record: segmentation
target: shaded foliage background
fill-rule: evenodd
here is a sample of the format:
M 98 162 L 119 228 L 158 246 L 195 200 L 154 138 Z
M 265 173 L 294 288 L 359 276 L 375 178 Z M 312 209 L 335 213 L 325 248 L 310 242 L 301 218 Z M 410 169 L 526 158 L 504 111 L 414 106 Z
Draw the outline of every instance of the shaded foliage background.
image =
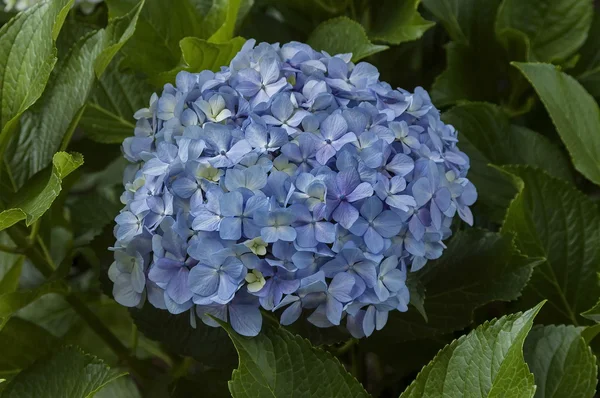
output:
M 65 396 L 131 397 L 248 396 L 365 396 L 386 397 L 473 396 L 545 397 L 594 396 L 596 385 L 600 298 L 600 187 L 600 2 L 589 0 L 188 0 L 107 0 L 86 16 L 66 0 L 54 0 L 38 4 L 22 14 L 0 12 L 0 159 L 0 397 Z M 191 327 L 188 314 L 175 316 L 148 306 L 129 310 L 113 302 L 106 272 L 112 261 L 113 220 L 120 208 L 124 162 L 119 145 L 135 128 L 132 115 L 181 70 L 197 72 L 226 65 L 246 39 L 282 43 L 298 40 L 330 53 L 353 52 L 353 61 L 366 60 L 379 68 L 382 80 L 411 91 L 419 85 L 430 91 L 434 104 L 443 111 L 443 120 L 458 128 L 461 148 L 472 158 L 469 177 L 478 188 L 479 199 L 474 207 L 475 229 L 457 223 L 444 256 L 409 277 L 412 305 L 407 313 L 393 313 L 386 328 L 359 342 L 338 329 L 318 329 L 303 321 L 282 329 L 267 319 L 263 332 L 255 339 L 242 338 L 226 328 Z

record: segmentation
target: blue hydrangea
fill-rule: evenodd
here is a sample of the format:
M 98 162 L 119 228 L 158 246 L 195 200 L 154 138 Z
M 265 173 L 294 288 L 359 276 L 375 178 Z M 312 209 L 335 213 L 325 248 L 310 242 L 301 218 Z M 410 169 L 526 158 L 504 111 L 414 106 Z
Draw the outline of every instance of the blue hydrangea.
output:
M 418 86 L 413 94 L 380 81 L 377 69 L 368 63 L 351 63 L 351 54 L 328 55 L 301 43 L 255 45 L 251 39 L 221 72 L 178 73 L 175 86 L 167 83 L 161 95 L 153 95 L 148 108 L 137 111 L 134 135 L 123 142 L 123 153 L 131 163 L 124 176 L 123 210 L 116 218 L 115 261 L 108 272 L 114 284 L 113 294 L 118 302 L 130 307 L 148 304 L 175 314 L 189 311 L 209 325 L 217 326 L 213 316 L 229 322 L 240 335 L 255 336 L 262 327 L 261 309 L 278 312 L 282 324 L 292 324 L 306 311 L 306 320 L 321 328 L 345 324 L 354 337 L 368 336 L 385 325 L 390 310 L 407 311 L 410 296 L 406 285 L 407 273 L 421 269 L 428 261 L 441 257 L 454 215 L 472 225 L 471 205 L 476 201 L 477 191 L 467 178 L 469 158 L 459 150 L 456 129 L 443 123 L 427 92 Z

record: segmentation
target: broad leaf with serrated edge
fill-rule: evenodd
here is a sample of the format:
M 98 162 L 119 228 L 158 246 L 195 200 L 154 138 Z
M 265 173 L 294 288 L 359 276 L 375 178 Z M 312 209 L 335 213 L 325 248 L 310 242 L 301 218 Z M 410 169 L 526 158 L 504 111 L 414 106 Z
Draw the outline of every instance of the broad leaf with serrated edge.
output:
M 329 353 L 313 346 L 306 340 L 290 333 L 270 318 L 263 322 L 261 334 L 251 338 L 237 334 L 228 323 L 219 322 L 229 335 L 239 354 L 239 367 L 233 372 L 229 387 L 233 398 L 254 397 L 329 397 L 333 398 L 370 397 L 360 383 L 344 369 L 338 360 Z
M 47 166 L 55 152 L 66 147 L 83 113 L 86 102 L 92 90 L 96 75 L 100 75 L 118 50 L 132 34 L 140 12 L 141 4 L 122 17 L 112 19 L 106 29 L 92 32 L 77 41 L 66 56 L 59 63 L 46 90 L 37 105 L 22 116 L 20 131 L 12 143 L 10 157 L 7 152 L 7 162 L 14 182 L 20 188 L 30 176 Z
M 534 257 L 541 257 L 546 260 L 537 266 L 527 287 L 524 292 L 523 303 L 526 306 L 541 299 L 548 299 L 549 302 L 540 315 L 541 320 L 550 323 L 568 323 L 576 325 L 582 320 L 578 314 L 592 306 L 600 295 L 597 273 L 600 265 L 600 212 L 594 203 L 585 195 L 566 182 L 555 178 L 542 171 L 523 166 L 505 166 L 501 168 L 511 177 L 519 191 L 509 208 L 501 232 L 516 236 L 515 243 L 523 254 Z
M 358 23 L 346 17 L 339 17 L 325 21 L 320 24 L 311 34 L 308 39 L 307 43 L 318 51 L 322 50 L 326 51 L 332 55 L 343 53 L 352 53 L 352 61 L 356 62 L 361 59 L 374 54 L 388 49 L 388 46 L 372 44 L 367 36 L 363 27 Z
M 425 289 L 424 310 L 429 321 L 424 320 L 421 314 L 416 310 L 410 309 L 407 313 L 391 312 L 386 327 L 374 334 L 374 339 L 390 337 L 397 341 L 416 340 L 459 330 L 472 323 L 473 311 L 480 306 L 495 301 L 509 301 L 516 300 L 527 283 L 535 265 L 541 260 L 528 258 L 518 253 L 510 237 L 504 237 L 499 234 L 473 229 L 458 232 L 449 243 L 444 255 L 440 259 L 430 263 L 416 274 Z
M 59 152 L 54 155 L 52 166 L 36 174 L 20 191 L 16 193 L 13 202 L 9 204 L 8 209 L 0 213 L 0 231 L 7 228 L 22 220 L 26 220 L 26 224 L 30 225 L 42 216 L 50 207 L 61 191 L 61 184 L 63 179 L 76 169 L 83 164 L 83 157 L 78 153 L 70 154 L 63 152 Z
M 588 345 L 581 334 L 583 329 L 570 325 L 550 325 L 546 326 L 537 326 L 532 329 L 525 341 L 524 350 L 524 358 L 530 370 L 534 375 L 537 388 L 535 398 L 590 397 L 594 396 L 597 382 L 597 370 L 596 359 Z
M 0 351 L 2 354 L 0 357 L 0 377 L 10 374 L 15 374 L 31 365 L 36 360 L 57 347 L 59 340 L 44 329 L 35 324 L 17 317 L 12 317 L 0 332 Z
M 544 104 L 561 138 L 566 145 L 576 169 L 593 182 L 600 185 L 600 123 L 600 109 L 590 94 L 572 77 L 562 72 L 552 65 L 546 64 L 520 63 L 513 63 L 525 76 L 531 83 Z
M 421 0 L 406 0 L 399 3 L 393 0 L 385 0 L 371 10 L 374 14 L 372 26 L 369 32 L 369 36 L 372 40 L 385 42 L 396 45 L 405 42 L 419 39 L 427 30 L 433 27 L 435 23 L 424 19 L 417 10 Z
M 485 323 L 466 335 L 448 345 L 425 367 L 421 371 L 413 383 L 402 393 L 400 398 L 435 397 L 446 396 L 455 398 L 468 397 L 533 397 L 536 389 L 533 376 L 525 363 L 523 355 L 523 344 L 536 316 L 543 304 L 543 302 L 527 312 L 508 315 Z
M 3 392 L 3 396 L 14 398 L 39 397 L 56 397 L 63 396 L 68 391 L 70 397 L 90 397 L 104 386 L 115 379 L 126 374 L 126 372 L 112 370 L 96 357 L 83 353 L 80 349 L 73 347 L 65 347 L 51 356 L 38 360 L 31 366 L 17 375 L 6 387 Z
M 516 39 L 520 41 L 520 46 L 526 50 L 527 61 L 536 62 L 563 62 L 573 55 L 586 40 L 593 16 L 593 0 L 504 0 L 499 9 L 496 21 L 496 31 L 499 38 L 507 48 L 511 46 L 510 41 Z
M 14 126 L 21 114 L 32 105 L 41 96 L 56 61 L 56 52 L 55 41 L 73 1 L 74 0 L 55 0 L 36 4 L 9 21 L 0 30 L 0 102 L 1 106 L 0 119 L 0 160 L 3 156 L 4 150 L 9 141 Z

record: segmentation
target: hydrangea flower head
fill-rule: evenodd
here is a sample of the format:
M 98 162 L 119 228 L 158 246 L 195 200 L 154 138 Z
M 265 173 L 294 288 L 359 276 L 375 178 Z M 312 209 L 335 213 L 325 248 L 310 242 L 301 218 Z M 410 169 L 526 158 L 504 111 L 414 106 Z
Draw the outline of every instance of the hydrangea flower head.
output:
M 228 65 L 218 72 L 178 73 L 176 85 L 166 84 L 161 95 L 152 95 L 149 107 L 136 112 L 137 123 L 134 135 L 123 142 L 123 153 L 131 163 L 124 176 L 123 210 L 116 218 L 115 260 L 109 272 L 116 301 L 126 306 L 152 305 L 176 314 L 188 311 L 214 327 L 214 316 L 230 323 L 239 334 L 251 336 L 260 332 L 262 321 L 260 309 L 279 312 L 282 324 L 292 324 L 306 311 L 307 320 L 320 328 L 344 324 L 355 337 L 367 336 L 385 326 L 389 311 L 406 311 L 410 296 L 406 285 L 407 273 L 419 270 L 429 261 L 441 257 L 455 214 L 472 225 L 471 207 L 478 195 L 467 177 L 469 158 L 459 149 L 456 129 L 442 122 L 426 91 L 418 87 L 413 94 L 380 81 L 377 69 L 368 63 L 352 63 L 350 54 L 329 55 L 297 42 L 281 45 L 249 41 Z

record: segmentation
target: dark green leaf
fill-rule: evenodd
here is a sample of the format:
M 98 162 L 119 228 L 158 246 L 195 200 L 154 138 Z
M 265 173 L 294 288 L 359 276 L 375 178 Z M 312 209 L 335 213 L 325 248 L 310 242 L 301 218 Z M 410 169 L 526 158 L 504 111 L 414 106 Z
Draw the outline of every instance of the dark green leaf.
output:
M 386 0 L 373 7 L 374 19 L 369 35 L 372 40 L 381 41 L 391 44 L 397 45 L 404 42 L 416 40 L 420 38 L 426 31 L 435 25 L 435 23 L 424 19 L 419 13 L 417 9 L 421 0 L 403 0 L 399 2 L 392 0 Z
M 0 123 L 0 159 L 4 149 L 10 137 L 11 131 L 21 114 L 32 105 L 41 96 L 56 61 L 56 49 L 54 43 L 70 8 L 74 0 L 56 0 L 36 4 L 24 12 L 19 14 L 0 29 L 0 100 L 1 104 Z
M 591 320 L 597 323 L 600 323 L 600 301 L 598 301 L 593 307 L 580 314 L 584 317 Z
M 586 196 L 564 181 L 555 178 L 542 171 L 522 166 L 505 166 L 501 169 L 513 176 L 514 183 L 520 192 L 511 204 L 502 229 L 504 233 L 516 234 L 517 238 L 515 242 L 520 251 L 526 255 L 546 259 L 535 270 L 523 298 L 525 306 L 541 299 L 548 299 L 549 303 L 540 316 L 541 320 L 551 323 L 568 323 L 577 325 L 581 320 L 578 314 L 592 306 L 600 295 L 600 287 L 597 274 L 600 261 L 600 214 L 595 204 Z
M 173 315 L 164 310 L 157 309 L 148 304 L 141 309 L 133 308 L 130 311 L 132 317 L 139 330 L 149 338 L 161 342 L 167 350 L 183 356 L 189 356 L 208 366 L 219 368 L 231 368 L 235 363 L 235 350 L 223 329 L 206 326 L 199 319 L 195 329 L 190 326 L 190 316 L 188 312 L 178 315 Z
M 56 347 L 60 341 L 44 329 L 32 323 L 17 317 L 12 317 L 0 332 L 0 351 L 2 354 L 0 357 L 0 377 L 10 374 L 15 374 L 28 367 L 39 358 L 45 355 Z
M 170 70 L 177 65 L 181 57 L 179 41 L 185 37 L 194 37 L 207 38 L 219 28 L 225 20 L 227 10 L 222 1 L 215 1 L 214 6 L 211 1 L 189 0 L 179 0 L 166 6 L 163 0 L 147 0 L 140 14 L 135 34 L 123 48 L 123 52 L 127 57 L 125 61 L 127 66 L 151 76 Z M 124 15 L 128 12 L 137 4 L 137 0 L 107 0 L 111 17 Z M 210 18 L 215 18 L 214 23 Z
M 229 387 L 234 398 L 251 397 L 365 397 L 370 397 L 360 383 L 344 369 L 337 359 L 327 352 L 311 346 L 309 342 L 299 336 L 294 336 L 270 319 L 263 323 L 261 332 L 258 336 L 250 338 L 237 334 L 228 324 L 222 323 L 238 351 L 239 359 L 239 367 L 233 372 Z
M 450 242 L 443 256 L 416 273 L 426 290 L 424 306 L 428 321 L 425 321 L 420 313 L 412 308 L 406 313 L 391 312 L 387 326 L 374 334 L 374 339 L 387 338 L 398 341 L 416 340 L 459 330 L 472 323 L 473 311 L 480 306 L 495 301 L 509 301 L 517 299 L 530 278 L 533 268 L 540 260 L 526 258 L 516 250 L 511 238 L 503 237 L 499 234 L 473 229 L 459 232 Z
M 431 90 L 432 97 L 436 106 L 447 106 L 462 100 L 497 102 L 508 93 L 507 61 L 506 54 L 496 40 L 493 27 L 500 0 L 423 0 L 423 4 L 440 20 L 453 41 L 446 46 L 447 69 L 437 77 Z
M 159 358 L 169 365 L 172 360 L 162 351 L 157 342 L 150 340 L 138 331 L 128 310 L 113 300 L 103 297 L 103 299 L 87 303 L 92 310 L 102 322 L 126 347 L 130 349 L 135 356 L 142 359 L 151 358 Z M 119 358 L 96 333 L 94 329 L 87 323 L 80 320 L 73 325 L 63 337 L 64 344 L 71 344 L 80 347 L 88 353 L 96 356 L 111 365 L 115 365 L 119 363 Z M 134 333 L 138 333 L 136 350 L 133 350 L 132 341 L 132 337 Z
M 133 35 L 135 31 L 137 22 L 141 11 L 144 5 L 145 0 L 140 0 L 139 4 L 132 9 L 125 15 L 110 20 L 106 29 L 105 46 L 100 54 L 96 58 L 94 64 L 95 74 L 100 78 L 117 53 Z
M 352 60 L 355 62 L 370 55 L 386 50 L 388 46 L 372 44 L 367 36 L 363 27 L 358 23 L 346 17 L 338 17 L 321 23 L 312 33 L 308 39 L 307 43 L 317 50 L 324 50 L 333 55 L 344 53 L 353 53 Z
M 600 43 L 597 38 L 600 37 L 600 12 L 595 12 L 593 22 L 588 35 L 588 39 L 584 44 L 580 50 L 581 56 L 573 73 L 590 94 L 597 98 L 600 98 Z
M 98 81 L 81 118 L 80 125 L 88 138 L 101 143 L 122 143 L 125 138 L 132 136 L 135 128 L 135 121 L 133 116 L 136 111 L 147 106 L 154 89 L 138 75 L 120 72 L 118 62 L 112 62 Z
M 520 45 L 527 50 L 526 60 L 533 62 L 546 62 L 559 63 L 574 55 L 587 38 L 593 15 L 593 0 L 504 0 L 498 12 L 496 23 L 496 31 L 499 38 L 507 48 L 511 46 L 508 42 L 516 38 L 522 42 Z
M 401 398 L 432 397 L 446 396 L 455 398 L 466 397 L 533 397 L 536 389 L 533 376 L 530 372 L 523 358 L 523 345 L 526 337 L 533 324 L 533 320 L 543 304 L 539 305 L 523 314 L 518 313 L 485 323 L 473 331 L 447 346 L 420 372 L 416 379 L 401 396 Z
M 470 44 L 487 41 L 493 41 L 493 24 L 501 0 L 423 0 L 423 3 L 428 10 L 439 19 L 450 36 L 453 41 Z
M 7 161 L 13 180 L 19 188 L 33 175 L 47 166 L 51 159 L 53 154 L 60 149 L 65 135 L 69 135 L 68 131 L 73 131 L 78 117 L 82 110 L 94 80 L 93 62 L 102 50 L 104 41 L 104 31 L 95 31 L 79 40 L 64 59 L 60 61 L 46 91 L 36 106 L 22 116 L 20 131 L 11 144 L 11 151 L 6 153 Z
M 533 328 L 525 341 L 524 350 L 524 358 L 534 376 L 537 387 L 535 395 L 536 398 L 589 397 L 594 396 L 597 379 L 597 370 L 596 359 L 588 345 L 582 337 L 582 328 L 577 328 L 571 325 L 547 326 L 538 326 Z
M 560 149 L 543 136 L 524 127 L 511 125 L 508 118 L 499 107 L 486 103 L 468 103 L 459 105 L 444 113 L 442 117 L 445 122 L 453 125 L 459 132 L 461 150 L 471 157 L 471 168 L 469 172 L 469 178 L 477 188 L 479 193 L 477 208 L 482 208 L 487 217 L 497 222 L 501 222 L 508 207 L 516 192 L 504 174 L 489 166 L 489 164 L 503 165 L 508 164 L 529 164 L 539 167 L 560 178 L 571 180 L 569 161 Z
M 50 293 L 57 293 L 66 294 L 68 291 L 68 287 L 65 281 L 59 280 L 54 280 L 43 284 L 36 288 L 19 290 L 0 295 L 0 331 L 12 315 L 17 311 L 43 296 Z
M 513 63 L 532 84 L 545 106 L 570 154 L 576 169 L 596 184 L 600 184 L 600 133 L 600 109 L 595 101 L 575 79 L 562 72 L 552 65 L 546 64 Z
M 200 72 L 203 70 L 219 71 L 222 66 L 227 66 L 243 45 L 246 40 L 240 37 L 237 37 L 222 43 L 212 43 L 206 40 L 193 37 L 186 37 L 180 41 L 180 46 L 182 54 L 182 60 L 179 66 L 169 71 L 161 73 L 151 80 L 158 85 L 170 82 L 174 84 L 177 73 L 183 70 L 190 72 Z
M 97 75 L 101 75 L 116 53 L 133 34 L 142 3 L 140 4 L 123 17 L 111 19 L 106 29 L 92 32 L 79 40 L 59 63 L 46 90 L 39 103 L 22 117 L 20 133 L 12 143 L 12 150 L 7 160 L 13 180 L 19 188 L 29 177 L 45 167 L 49 162 L 54 152 L 66 147 L 84 111 L 85 104 L 92 90 L 95 79 L 94 68 Z
M 64 396 L 68 391 L 68 396 L 85 398 L 90 397 L 107 384 L 127 373 L 111 370 L 102 361 L 74 347 L 65 347 L 51 356 L 37 361 L 30 367 L 18 374 L 3 391 L 3 397 L 18 398 L 59 397 Z
M 26 224 L 30 225 L 40 218 L 50 207 L 61 191 L 61 184 L 63 179 L 84 163 L 81 155 L 76 153 L 70 154 L 63 152 L 59 152 L 54 155 L 51 166 L 35 175 L 15 196 L 13 203 L 9 204 L 9 209 L 0 213 L 0 230 L 7 228 L 19 221 L 26 220 Z

